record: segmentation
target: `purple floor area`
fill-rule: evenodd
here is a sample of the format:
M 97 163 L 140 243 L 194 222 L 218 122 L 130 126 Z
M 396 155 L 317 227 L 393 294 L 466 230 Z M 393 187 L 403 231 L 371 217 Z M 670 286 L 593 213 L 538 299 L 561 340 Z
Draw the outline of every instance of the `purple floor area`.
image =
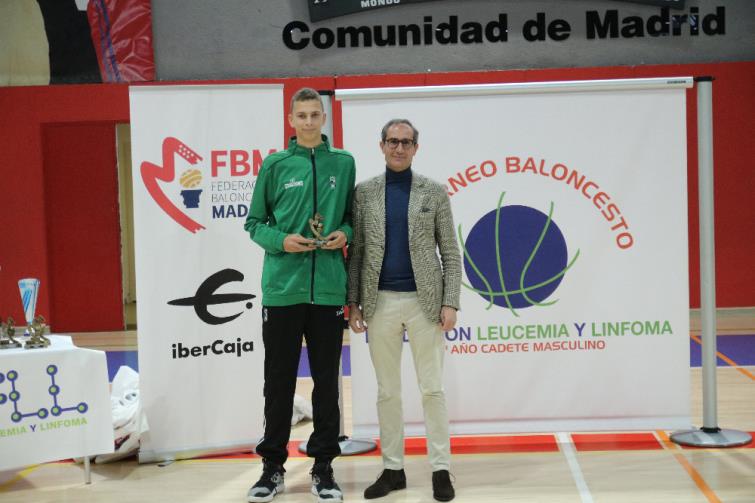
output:
M 741 335 L 735 335 L 719 336 L 717 339 L 717 347 L 718 351 L 726 355 L 736 363 L 741 366 L 751 366 L 755 365 L 755 334 L 745 334 Z
M 743 366 L 755 366 L 755 334 L 743 334 L 741 335 L 726 335 L 717 337 L 717 351 L 727 357 L 738 365 Z M 138 357 L 136 351 L 106 351 L 109 376 L 111 382 L 120 365 L 127 365 L 138 372 Z M 701 367 L 701 346 L 694 340 L 690 338 L 690 367 Z M 300 357 L 298 377 L 308 377 L 310 373 L 306 347 L 303 347 Z M 342 356 L 343 376 L 351 376 L 350 346 L 344 346 Z M 718 366 L 728 366 L 727 362 L 718 357 Z
M 303 346 L 300 357 L 298 373 L 297 377 L 308 377 L 311 375 L 308 360 L 307 348 Z M 342 370 L 343 376 L 351 376 L 350 346 L 344 345 L 342 351 Z
M 689 339 L 690 346 L 690 367 L 694 368 L 701 367 L 702 357 L 702 349 L 701 345 L 691 338 Z M 728 364 L 723 360 L 721 358 L 717 358 L 717 366 L 727 366 Z
M 109 379 L 110 383 L 121 366 L 127 366 L 138 372 L 139 369 L 138 364 L 138 356 L 137 351 L 106 351 L 106 355 Z
M 717 352 L 724 355 L 731 360 L 737 365 L 742 366 L 755 366 L 755 334 L 742 334 L 740 335 L 732 335 L 718 336 L 716 342 Z M 690 355 L 691 367 L 697 367 L 701 366 L 701 345 L 692 339 L 690 339 L 691 349 Z M 729 366 L 721 357 L 717 358 L 718 366 Z

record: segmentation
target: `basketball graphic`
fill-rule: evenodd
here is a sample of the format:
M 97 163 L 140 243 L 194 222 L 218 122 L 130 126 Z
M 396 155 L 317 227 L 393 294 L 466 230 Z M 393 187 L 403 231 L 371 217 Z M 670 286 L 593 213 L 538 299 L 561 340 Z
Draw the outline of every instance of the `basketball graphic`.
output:
M 553 218 L 554 204 L 551 202 L 548 214 L 527 206 L 519 205 L 502 206 L 505 192 L 499 199 L 497 208 L 487 213 L 475 223 L 466 239 L 463 238 L 461 225 L 459 225 L 459 237 L 463 252 L 465 272 L 470 284 L 462 283 L 465 287 L 475 292 L 488 302 L 488 309 L 494 305 L 507 309 L 517 316 L 516 310 L 537 306 L 546 306 L 555 303 L 557 299 L 549 299 L 579 256 L 579 249 L 569 261 L 566 239 Z
M 179 180 L 181 186 L 188 189 L 192 189 L 197 187 L 201 184 L 202 180 L 202 175 L 200 170 L 196 169 L 188 169 L 183 172 Z

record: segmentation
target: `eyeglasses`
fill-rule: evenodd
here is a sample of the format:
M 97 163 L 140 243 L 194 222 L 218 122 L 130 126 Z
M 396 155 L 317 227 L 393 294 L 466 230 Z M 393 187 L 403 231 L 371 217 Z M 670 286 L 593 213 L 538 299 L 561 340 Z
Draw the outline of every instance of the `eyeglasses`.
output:
M 388 138 L 383 142 L 391 149 L 396 149 L 400 144 L 404 150 L 414 146 L 415 144 L 414 140 L 410 139 L 401 139 L 401 140 L 394 138 Z

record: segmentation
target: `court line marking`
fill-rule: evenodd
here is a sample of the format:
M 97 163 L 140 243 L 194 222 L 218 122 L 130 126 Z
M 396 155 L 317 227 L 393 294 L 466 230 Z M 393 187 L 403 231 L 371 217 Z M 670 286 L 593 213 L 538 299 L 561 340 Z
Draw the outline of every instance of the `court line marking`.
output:
M 751 379 L 755 382 L 755 376 L 746 369 L 745 369 L 740 366 L 726 355 L 717 350 L 716 355 L 730 366 Z M 690 334 L 690 337 L 702 347 L 702 340 L 697 336 Z
M 569 434 L 560 431 L 556 436 L 559 447 L 566 459 L 576 486 L 578 490 L 582 503 L 593 503 L 593 499 L 584 477 L 580 466 L 578 462 L 574 445 Z
M 4 492 L 17 482 L 25 478 L 29 474 L 37 469 L 43 465 L 35 465 L 24 469 L 20 471 L 14 476 L 8 480 L 4 482 L 0 483 L 0 492 Z
M 700 473 L 695 469 L 682 452 L 682 450 L 676 443 L 672 442 L 666 432 L 658 430 L 655 433 L 659 438 L 664 448 L 668 451 L 672 453 L 675 458 L 692 479 L 698 488 L 710 503 L 723 503 L 706 482 Z

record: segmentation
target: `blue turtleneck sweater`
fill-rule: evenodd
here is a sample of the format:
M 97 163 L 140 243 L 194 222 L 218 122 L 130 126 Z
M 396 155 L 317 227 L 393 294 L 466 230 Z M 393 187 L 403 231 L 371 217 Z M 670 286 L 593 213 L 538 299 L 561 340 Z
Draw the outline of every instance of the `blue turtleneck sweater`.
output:
M 398 173 L 386 167 L 385 214 L 385 227 L 386 240 L 383 260 L 378 288 L 382 290 L 386 290 L 403 292 L 416 291 L 416 286 L 410 257 L 408 237 L 408 208 L 412 177 L 411 167 Z

